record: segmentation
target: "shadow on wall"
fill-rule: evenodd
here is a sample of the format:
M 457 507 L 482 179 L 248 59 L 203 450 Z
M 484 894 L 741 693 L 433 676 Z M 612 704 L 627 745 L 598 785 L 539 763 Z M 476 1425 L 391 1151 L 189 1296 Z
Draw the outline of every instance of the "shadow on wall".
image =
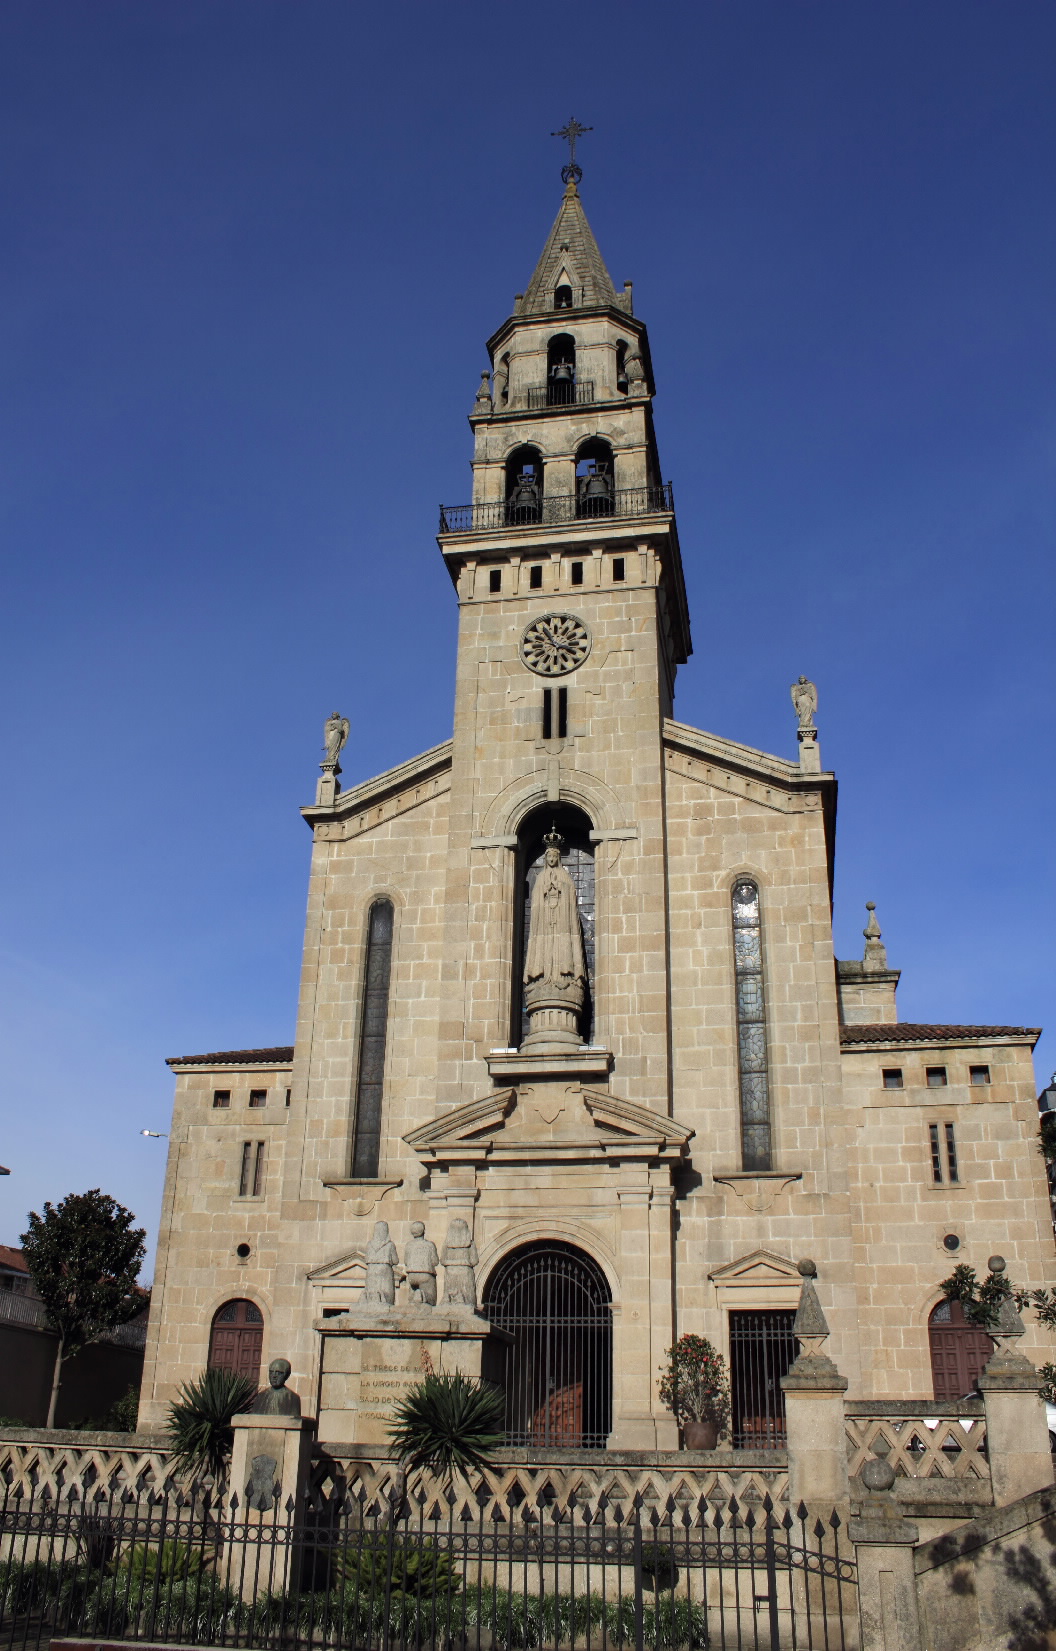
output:
M 925 1644 L 933 1651 L 1049 1651 L 1056 1645 L 1056 1489 L 1044 1488 L 921 1545 L 914 1554 Z
M 90 1345 L 64 1363 L 55 1424 L 60 1428 L 76 1427 L 87 1420 L 104 1418 L 131 1387 L 138 1387 L 141 1381 L 144 1357 L 143 1348 L 104 1342 Z M 28 1325 L 0 1324 L 0 1415 L 32 1427 L 43 1427 L 47 1415 L 57 1339 L 51 1332 Z

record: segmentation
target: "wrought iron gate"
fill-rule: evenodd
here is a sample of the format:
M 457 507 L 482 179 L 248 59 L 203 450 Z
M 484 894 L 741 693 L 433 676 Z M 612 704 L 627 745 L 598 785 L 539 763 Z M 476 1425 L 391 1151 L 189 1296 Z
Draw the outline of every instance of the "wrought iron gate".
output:
M 483 1309 L 491 1323 L 514 1338 L 506 1353 L 506 1432 L 510 1445 L 557 1445 L 568 1448 L 604 1448 L 611 1428 L 612 1314 L 609 1288 L 601 1269 L 589 1256 L 569 1245 L 555 1241 L 524 1247 L 505 1257 L 489 1280 Z
M 738 1449 L 782 1449 L 786 1443 L 784 1395 L 780 1383 L 797 1356 L 798 1342 L 793 1332 L 794 1312 L 781 1310 L 763 1311 L 754 1310 L 730 1312 L 731 1381 L 733 1446 Z

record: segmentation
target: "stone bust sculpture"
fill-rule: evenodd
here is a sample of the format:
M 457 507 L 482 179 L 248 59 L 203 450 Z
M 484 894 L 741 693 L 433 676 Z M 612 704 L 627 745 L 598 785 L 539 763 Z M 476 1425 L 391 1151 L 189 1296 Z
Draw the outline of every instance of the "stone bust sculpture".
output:
M 405 1247 L 404 1262 L 408 1287 L 412 1301 L 420 1305 L 436 1306 L 437 1297 L 436 1273 L 439 1258 L 436 1247 L 425 1235 L 424 1223 L 416 1221 L 411 1224 L 411 1237 Z
M 257 1414 L 301 1417 L 301 1401 L 298 1395 L 286 1387 L 292 1368 L 288 1360 L 279 1358 L 271 1361 L 268 1372 L 269 1386 L 258 1393 L 250 1407 L 250 1412 Z

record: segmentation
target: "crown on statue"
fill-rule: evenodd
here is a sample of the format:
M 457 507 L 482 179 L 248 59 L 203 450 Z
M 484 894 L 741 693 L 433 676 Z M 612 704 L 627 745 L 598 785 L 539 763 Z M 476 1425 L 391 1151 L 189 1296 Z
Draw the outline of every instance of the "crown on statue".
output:
M 556 826 L 552 825 L 550 832 L 544 835 L 543 841 L 546 848 L 556 848 L 559 852 L 564 843 L 564 837 L 556 830 Z

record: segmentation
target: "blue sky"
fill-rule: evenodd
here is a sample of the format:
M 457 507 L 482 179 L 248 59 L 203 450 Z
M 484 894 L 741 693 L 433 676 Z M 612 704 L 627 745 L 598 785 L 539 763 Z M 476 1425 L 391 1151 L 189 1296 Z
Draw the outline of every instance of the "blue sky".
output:
M 702 0 L 697 4 L 363 6 L 342 0 L 6 0 L 0 11 L 0 421 L 4 779 L 0 816 L 0 1010 L 4 1032 L 0 1241 L 16 1242 L 28 1208 L 100 1184 L 156 1229 L 165 1146 L 137 1133 L 167 1127 L 172 1088 L 165 1055 L 292 1040 L 310 839 L 297 808 L 312 797 L 323 718 L 336 704 L 353 719 L 344 779 L 350 785 L 449 735 L 456 611 L 434 539 L 438 504 L 470 497 L 468 411 L 490 334 L 526 283 L 560 199 L 561 145 L 548 134 L 572 113 L 595 129 L 581 144 L 584 202 L 615 281 L 634 279 L 636 310 L 650 325 L 663 471 L 674 483 L 697 648 L 677 687 L 681 719 L 791 758 L 797 750 L 787 684 L 802 671 L 819 683 L 822 756 L 841 781 L 835 928 L 839 955 L 860 956 L 865 899 L 876 899 L 905 1019 L 1053 1024 L 1052 839 L 1053 458 L 1056 441 L 1053 304 L 1056 7 L 1046 3 Z M 1038 1051 L 1042 1082 L 1056 1059 L 1051 1031 Z

